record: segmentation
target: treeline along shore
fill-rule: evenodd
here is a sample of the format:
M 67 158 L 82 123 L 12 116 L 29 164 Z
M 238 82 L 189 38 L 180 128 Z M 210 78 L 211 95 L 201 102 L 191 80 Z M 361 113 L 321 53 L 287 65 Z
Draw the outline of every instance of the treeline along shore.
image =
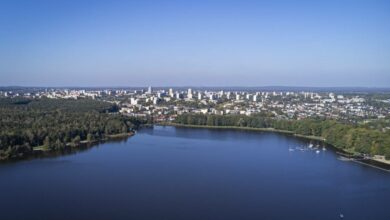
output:
M 71 148 L 76 148 L 84 144 L 93 143 L 118 138 L 130 136 L 141 126 L 152 123 L 151 118 L 145 119 L 126 116 L 118 113 L 118 105 L 109 102 L 86 99 L 55 99 L 41 98 L 37 99 L 17 98 L 0 98 L 0 160 L 4 160 L 22 158 L 43 151 L 59 151 Z M 369 157 L 383 163 L 389 163 L 390 157 L 390 132 L 357 124 L 353 124 L 334 120 L 328 120 L 320 118 L 294 119 L 279 119 L 263 114 L 249 116 L 239 115 L 188 114 L 177 115 L 174 122 L 167 123 L 170 125 L 181 126 L 238 129 L 280 132 L 302 137 L 323 141 L 342 151 L 359 156 Z M 378 155 L 385 157 L 381 159 Z
M 305 119 L 299 120 L 277 119 L 259 115 L 248 116 L 236 115 L 214 115 L 192 114 L 181 114 L 177 118 L 171 125 L 217 128 L 243 129 L 248 130 L 271 131 L 291 134 L 296 136 L 319 140 L 323 141 L 345 152 L 361 156 L 367 156 L 373 158 L 378 155 L 385 156 L 386 160 L 381 160 L 381 162 L 388 163 L 390 159 L 390 135 L 389 131 L 384 132 L 377 129 L 371 129 L 360 125 L 344 123 L 339 121 L 322 119 Z
M 4 160 L 22 158 L 38 151 L 60 151 L 68 148 L 77 147 L 85 143 L 92 143 L 131 135 L 138 127 L 145 122 L 141 119 L 124 116 L 118 113 L 118 108 L 115 104 L 87 99 L 74 100 L 60 99 L 49 99 L 45 98 L 39 99 L 9 98 L 4 98 L 0 100 L 0 160 Z

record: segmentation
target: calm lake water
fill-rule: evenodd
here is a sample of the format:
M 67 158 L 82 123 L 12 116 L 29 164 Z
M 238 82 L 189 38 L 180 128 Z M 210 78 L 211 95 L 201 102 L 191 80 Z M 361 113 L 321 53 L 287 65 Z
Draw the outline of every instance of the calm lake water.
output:
M 387 205 L 390 200 L 390 173 L 360 164 L 338 160 L 336 155 L 331 149 L 317 153 L 312 150 L 300 150 L 296 147 L 308 146 L 308 141 L 280 134 L 240 131 L 164 127 L 144 128 L 134 136 L 124 141 L 105 143 L 82 152 L 66 156 L 0 164 L 0 219 L 148 219 L 152 220 L 165 219 L 198 219 L 202 220 L 247 219 L 340 219 L 340 214 L 344 214 L 344 219 L 390 219 L 390 210 Z

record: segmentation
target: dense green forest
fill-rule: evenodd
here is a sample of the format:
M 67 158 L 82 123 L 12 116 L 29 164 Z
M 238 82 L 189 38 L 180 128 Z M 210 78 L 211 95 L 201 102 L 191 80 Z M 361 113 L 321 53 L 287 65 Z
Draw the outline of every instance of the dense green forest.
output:
M 191 114 L 178 115 L 175 122 L 177 123 L 189 125 L 218 126 L 232 126 L 258 128 L 271 128 L 290 131 L 296 134 L 311 136 L 316 136 L 325 138 L 326 142 L 338 148 L 346 151 L 372 155 L 385 155 L 387 159 L 390 159 L 390 131 L 388 130 L 385 132 L 381 130 L 369 128 L 366 126 L 342 123 L 334 120 L 316 119 L 293 120 L 277 119 L 263 116 L 263 115 L 246 116 L 238 115 L 213 115 Z
M 81 141 L 90 141 L 106 139 L 111 135 L 124 133 L 128 133 L 144 122 L 134 118 L 123 116 L 117 113 L 118 108 L 115 104 L 87 99 L 75 100 L 53 99 L 18 99 L 4 98 L 0 100 L 0 159 L 4 159 L 22 157 L 32 152 L 37 147 L 54 150 L 58 150 L 73 146 L 78 146 Z

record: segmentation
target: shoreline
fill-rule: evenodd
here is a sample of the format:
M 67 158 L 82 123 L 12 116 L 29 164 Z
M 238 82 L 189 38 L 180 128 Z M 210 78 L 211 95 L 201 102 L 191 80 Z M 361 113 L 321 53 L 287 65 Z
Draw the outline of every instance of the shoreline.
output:
M 297 134 L 291 131 L 271 128 L 254 128 L 250 127 L 228 126 L 219 126 L 197 125 L 182 124 L 169 122 L 160 122 L 150 126 L 153 127 L 154 125 L 167 126 L 179 127 L 196 128 L 205 128 L 210 129 L 231 130 L 255 131 L 266 132 L 270 132 L 290 135 L 295 137 L 324 142 L 324 143 L 329 145 L 337 151 L 343 153 L 340 154 L 353 159 L 353 152 L 349 152 L 342 149 L 336 147 L 326 142 L 326 139 L 318 136 L 312 136 Z M 127 133 L 122 133 L 107 135 L 108 137 L 97 140 L 89 140 L 91 141 L 83 140 L 77 144 L 71 143 L 67 143 L 65 148 L 72 149 L 80 149 L 84 146 L 92 147 L 93 145 L 109 141 L 121 139 L 128 138 L 135 135 L 136 131 L 132 131 Z M 45 153 L 51 154 L 59 153 L 65 149 L 53 150 L 48 147 L 44 146 L 38 146 L 32 148 L 31 152 L 22 156 L 18 157 L 10 158 L 0 158 L 0 162 L 16 161 L 20 160 L 29 159 L 29 157 L 37 157 L 39 156 L 48 157 L 51 155 L 45 155 Z M 390 160 L 387 160 L 371 158 L 362 160 L 360 158 L 359 160 L 355 158 L 353 161 L 362 164 L 375 168 L 390 172 L 390 165 Z M 386 169 L 381 166 L 389 167 L 389 169 Z
M 311 136 L 296 134 L 294 132 L 285 130 L 281 130 L 272 128 L 253 128 L 249 127 L 227 126 L 216 126 L 200 125 L 196 125 L 182 124 L 169 122 L 165 122 L 163 123 L 159 123 L 156 125 L 167 126 L 181 127 L 196 128 L 221 129 L 222 130 L 226 129 L 227 130 L 239 130 L 254 131 L 271 132 L 291 135 L 297 137 L 306 139 L 311 140 L 321 141 L 332 146 L 332 147 L 338 151 L 342 152 L 345 154 L 351 154 L 351 152 L 348 152 L 342 149 L 336 147 L 326 142 L 326 139 L 321 137 L 315 136 Z M 390 166 L 390 160 L 380 160 L 373 158 L 367 159 L 369 161 L 367 162 L 373 161 L 384 166 Z M 369 163 L 366 163 L 362 161 L 359 161 L 359 163 L 383 170 L 390 171 L 381 167 L 373 165 Z
M 0 158 L 0 163 L 3 162 L 9 162 L 27 160 L 32 158 L 49 157 L 56 154 L 56 153 L 60 153 L 67 150 L 74 150 L 81 149 L 86 146 L 91 147 L 97 144 L 103 143 L 107 141 L 111 141 L 116 140 L 123 139 L 131 137 L 135 135 L 135 131 L 130 131 L 132 132 L 125 133 L 121 133 L 108 135 L 104 138 L 96 140 L 82 140 L 78 143 L 76 144 L 69 142 L 65 144 L 65 148 L 63 149 L 59 149 L 53 150 L 46 146 L 40 146 L 32 147 L 32 150 L 22 155 L 23 156 L 4 158 Z
M 112 140 L 124 138 L 133 136 L 136 133 L 132 132 L 127 132 L 129 133 L 122 133 L 107 135 L 107 137 L 105 138 L 100 139 L 96 140 L 89 140 L 91 141 L 86 140 L 82 140 L 77 144 L 72 143 L 70 142 L 66 143 L 66 147 L 70 147 L 75 148 L 82 146 L 80 145 L 85 145 L 99 143 Z M 56 150 L 52 150 L 48 147 L 44 146 L 36 146 L 38 147 L 33 147 L 32 151 L 38 151 L 36 152 L 43 151 L 54 151 Z
M 259 131 L 270 132 L 288 134 L 293 136 L 312 140 L 321 141 L 327 141 L 323 138 L 318 136 L 311 136 L 296 134 L 292 131 L 276 129 L 272 128 L 255 128 L 249 127 L 229 126 L 218 126 L 198 125 L 194 125 L 182 124 L 167 122 L 169 123 L 159 123 L 156 125 L 169 126 L 179 127 L 200 128 L 221 129 L 221 130 L 225 129 L 229 130 L 240 130 L 255 131 Z

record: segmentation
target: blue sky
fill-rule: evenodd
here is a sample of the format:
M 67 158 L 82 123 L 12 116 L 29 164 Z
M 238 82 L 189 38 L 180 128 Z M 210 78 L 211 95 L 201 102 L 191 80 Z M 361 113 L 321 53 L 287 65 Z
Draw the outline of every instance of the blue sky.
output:
M 0 86 L 16 85 L 29 86 L 250 86 L 282 85 L 287 86 L 355 86 L 390 87 L 390 1 L 363 0 L 313 1 L 198 1 L 102 1 L 68 0 L 64 1 L 20 0 L 0 0 Z

